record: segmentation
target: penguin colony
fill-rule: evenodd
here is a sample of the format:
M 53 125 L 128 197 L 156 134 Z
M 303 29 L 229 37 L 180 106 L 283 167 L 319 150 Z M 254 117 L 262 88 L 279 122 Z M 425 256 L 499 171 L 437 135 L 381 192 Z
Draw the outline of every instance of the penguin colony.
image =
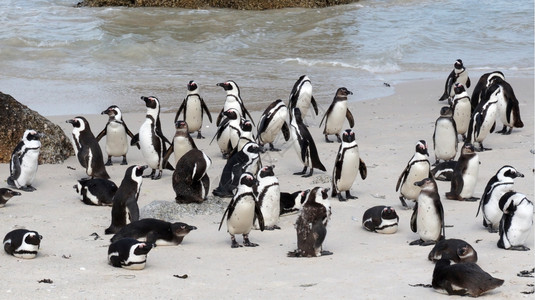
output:
M 89 205 L 111 206 L 111 225 L 105 230 L 105 234 L 115 234 L 108 249 L 108 261 L 111 266 L 137 270 L 145 268 L 148 252 L 158 245 L 178 245 L 189 232 L 198 228 L 181 222 L 172 223 L 156 219 L 139 219 L 138 199 L 144 176 L 156 180 L 167 176 L 163 170 L 173 170 L 172 183 L 179 203 L 202 202 L 208 197 L 210 183 L 207 173 L 212 161 L 203 151 L 198 149 L 190 134 L 196 132 L 198 139 L 204 138 L 201 133 L 204 113 L 212 123 L 212 117 L 195 81 L 187 83 L 187 94 L 175 116 L 176 133 L 171 142 L 163 135 L 160 119 L 160 101 L 155 97 L 141 97 L 147 108 L 146 119 L 135 136 L 127 127 L 120 109 L 114 105 L 103 111 L 110 118 L 96 139 L 86 119 L 80 116 L 66 121 L 73 125 L 72 136 L 77 158 L 89 178 L 81 178 L 74 187 L 82 202 Z M 317 117 L 318 106 L 313 95 L 310 78 L 304 74 L 295 82 L 287 106 L 280 98 L 269 105 L 258 122 L 256 137 L 252 133 L 253 119 L 245 107 L 238 85 L 233 80 L 216 84 L 226 91 L 226 100 L 216 120 L 217 131 L 214 137 L 227 164 L 221 172 L 219 187 L 212 192 L 214 196 L 231 198 L 218 229 L 226 222 L 232 249 L 241 247 L 234 235 L 243 235 L 243 246 L 254 247 L 259 245 L 250 241 L 249 236 L 253 229 L 281 229 L 277 224 L 280 217 L 296 211 L 297 250 L 288 252 L 288 257 L 315 257 L 334 254 L 323 249 L 328 223 L 332 215 L 328 188 L 315 187 L 302 191 L 281 192 L 274 170 L 275 166 L 262 166 L 261 159 L 265 144 L 269 144 L 268 151 L 281 151 L 275 145 L 279 132 L 294 150 L 305 168 L 294 175 L 313 176 L 313 169 L 328 171 L 317 155 L 319 150 L 304 121 L 311 107 Z M 481 77 L 470 100 L 466 92 L 471 80 L 461 60 L 457 60 L 446 82 L 443 95 L 439 100 L 448 100 L 450 105 L 441 109 L 433 137 L 435 163 L 445 160 L 450 170 L 451 191 L 442 198 L 434 180 L 440 170 L 431 172 L 426 140 L 417 141 L 415 153 L 403 171 L 397 183 L 402 207 L 408 209 L 407 199 L 415 201 L 409 227 L 420 236 L 411 245 L 435 245 L 427 259 L 436 263 L 432 278 L 432 287 L 450 294 L 478 296 L 503 284 L 503 280 L 494 278 L 477 265 L 477 253 L 471 245 L 460 239 L 446 239 L 445 218 L 441 198 L 473 201 L 480 198 L 473 197 L 480 163 L 472 143 L 480 145 L 477 150 L 484 151 L 483 142 L 494 130 L 496 119 L 503 122 L 502 134 L 511 134 L 513 128 L 522 128 L 518 100 L 501 72 L 486 73 Z M 513 179 L 524 176 L 514 168 L 506 165 L 490 180 L 481 197 L 478 213 L 483 212 L 483 226 L 492 232 L 499 232 L 497 248 L 530 251 L 524 244 L 533 224 L 533 203 L 524 195 L 513 190 Z M 367 170 L 355 140 L 355 120 L 347 105 L 347 96 L 354 94 L 345 87 L 340 87 L 321 121 L 325 142 L 331 143 L 327 135 L 335 135 L 341 144 L 332 168 L 332 196 L 344 201 L 358 198 L 349 193 L 358 174 L 366 180 Z M 13 153 L 8 184 L 12 187 L 27 192 L 35 190 L 32 185 L 37 171 L 37 162 L 42 134 L 28 129 Z M 35 231 L 18 229 L 8 232 L 4 239 L 4 248 L 7 253 L 21 258 L 35 258 L 43 237 Z M 366 210 L 362 218 L 362 227 L 368 231 L 393 234 L 397 232 L 399 217 L 392 206 L 379 205 Z M 126 157 L 129 146 L 138 146 L 144 159 L 143 164 L 130 166 L 126 171 L 122 183 L 117 187 L 110 179 L 105 166 L 112 166 L 112 157 L 122 157 L 122 165 L 128 164 Z M 4 206 L 10 198 L 22 194 L 3 187 L 0 191 L 0 205 Z M 106 164 L 98 141 L 106 135 L 105 151 L 108 157 Z M 457 153 L 459 139 L 465 141 L 461 152 Z M 146 168 L 152 168 L 151 175 L 142 175 Z M 345 118 L 350 128 L 344 131 Z

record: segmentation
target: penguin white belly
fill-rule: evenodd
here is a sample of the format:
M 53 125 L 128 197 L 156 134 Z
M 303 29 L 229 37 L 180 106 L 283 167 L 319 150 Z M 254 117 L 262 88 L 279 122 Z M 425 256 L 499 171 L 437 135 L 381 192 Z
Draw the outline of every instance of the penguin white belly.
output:
M 509 123 L 507 120 L 507 103 L 504 97 L 499 97 L 499 99 L 497 103 L 497 113 L 499 116 L 501 122 L 505 125 L 509 125 Z
M 232 150 L 233 149 L 238 145 L 239 138 L 240 139 L 241 132 L 239 128 L 239 125 L 232 124 L 231 126 L 229 123 L 229 139 L 231 146 Z
M 468 89 L 467 84 L 466 84 L 468 80 L 469 77 L 467 72 L 465 69 L 465 71 L 459 74 L 457 79 L 456 82 L 460 83 Z
M 241 117 L 242 115 L 243 117 L 243 111 L 242 111 L 240 103 L 237 101 L 235 97 L 231 96 L 227 96 L 226 101 L 225 101 L 223 110 L 224 112 L 230 109 L 236 109 Z M 189 124 L 188 125 L 189 127 Z
M 417 230 L 420 237 L 423 241 L 437 241 L 440 236 L 442 227 L 441 226 L 441 219 L 432 199 L 424 195 L 418 198 Z
M 348 149 L 344 152 L 343 162 L 341 171 L 340 178 L 338 178 L 336 182 L 336 186 L 338 191 L 346 191 L 350 190 L 356 178 L 358 173 L 358 169 L 360 161 L 359 156 L 359 151 L 355 146 L 354 148 Z
M 512 219 L 509 228 L 504 228 L 506 237 L 504 240 L 505 244 L 509 243 L 511 247 L 512 246 L 518 246 L 523 245 L 530 235 L 533 224 L 533 205 L 528 206 L 524 205 L 518 206 L 513 216 L 507 216 Z
M 278 184 L 270 186 L 266 190 L 265 186 L 261 187 L 262 193 L 258 197 L 259 199 L 262 198 L 262 202 L 261 211 L 263 216 L 264 222 L 265 227 L 272 227 L 276 225 L 279 219 L 280 213 L 280 189 Z M 256 228 L 260 228 L 257 225 Z
M 477 155 L 468 161 L 468 165 L 462 177 L 463 179 L 463 188 L 460 194 L 461 197 L 465 198 L 469 198 L 473 196 L 474 189 L 477 182 L 479 169 L 479 160 Z
M 218 145 L 222 153 L 226 153 L 227 151 L 227 147 L 230 140 L 230 130 L 231 130 L 229 126 L 226 126 L 228 127 L 224 129 L 220 136 L 217 140 Z
M 403 183 L 401 189 L 401 194 L 407 199 L 412 200 L 416 200 L 421 190 L 421 188 L 413 184 L 416 182 L 423 180 L 429 176 L 429 164 L 426 162 L 419 162 L 412 165 L 410 169 L 406 179 Z
M 457 134 L 454 127 L 453 128 L 453 123 L 449 120 L 445 119 L 437 122 L 435 130 L 435 135 L 434 148 L 435 156 L 439 159 L 446 160 L 450 160 L 454 158 L 457 152 L 456 150 L 457 146 Z
M 499 206 L 499 201 L 501 197 L 507 192 L 511 191 L 513 187 L 513 184 L 508 184 L 504 185 L 499 185 L 493 189 L 489 200 L 486 205 L 483 205 L 482 209 L 483 215 L 486 221 L 492 225 L 493 229 L 498 229 L 503 213 Z
M 468 130 L 468 128 L 471 116 L 471 107 L 470 103 L 467 98 L 465 98 L 461 100 L 460 101 L 455 107 L 453 118 L 456 124 L 458 134 L 465 134 Z
M 281 108 L 278 113 L 275 114 L 269 123 L 267 127 L 264 132 L 261 133 L 260 137 L 263 143 L 272 143 L 275 139 L 280 131 L 286 119 L 287 115 L 286 108 Z M 280 112 L 284 109 L 286 111 L 284 112 Z
M 475 137 L 475 142 L 479 142 L 483 141 L 490 132 L 490 131 L 496 120 L 497 110 L 497 108 L 495 104 L 491 104 L 487 110 L 487 113 L 483 122 L 480 129 L 479 133 L 480 134 Z
M 35 258 L 39 249 L 39 246 L 30 244 L 23 242 L 21 246 L 15 250 L 13 255 L 16 257 L 20 258 L 29 259 Z M 21 253 L 16 253 L 18 252 L 23 252 Z
M 380 225 L 376 228 L 376 232 L 384 234 L 392 234 L 398 231 L 398 221 L 395 219 L 382 219 L 382 221 Z
M 128 147 L 127 136 L 126 131 L 123 125 L 115 122 L 110 122 L 106 130 L 106 154 L 113 156 L 121 156 L 126 155 L 128 151 Z
M 174 138 L 173 143 L 173 149 L 175 161 L 175 166 L 183 155 L 189 151 L 193 148 L 189 142 L 189 138 L 182 136 L 178 136 Z
M 139 255 L 135 255 L 134 253 L 134 249 L 132 246 L 132 249 L 128 258 L 124 263 L 126 264 L 122 266 L 122 267 L 126 269 L 135 270 L 140 270 L 145 268 L 146 261 L 147 255 L 145 254 Z
M 333 108 L 331 112 L 327 117 L 324 134 L 339 134 L 342 129 L 343 124 L 346 117 L 347 109 L 347 101 L 339 101 L 335 103 Z
M 194 98 L 193 96 L 188 98 L 187 106 L 187 110 L 184 112 L 185 116 L 185 120 L 188 125 L 188 129 L 190 133 L 198 131 L 202 125 L 202 109 L 201 102 L 199 98 L 195 96 Z
M 18 178 L 14 181 L 19 184 L 18 189 L 21 186 L 25 186 L 33 184 L 38 167 L 38 162 L 39 150 L 28 150 L 24 156 L 20 166 L 21 172 Z
M 255 205 L 254 199 L 251 197 L 246 197 L 241 199 L 236 204 L 233 213 L 227 221 L 227 226 L 229 234 L 247 234 L 251 231 L 253 224 Z
M 152 139 L 153 133 L 151 126 L 152 123 L 147 119 L 142 125 L 139 132 L 139 137 L 140 149 L 145 160 L 148 166 L 153 169 L 159 169 L 160 161 L 160 154 L 156 152 L 156 151 L 152 143 Z
M 305 117 L 311 104 L 312 90 L 312 85 L 304 83 L 301 88 L 298 99 L 296 102 L 296 105 L 300 110 L 304 120 Z

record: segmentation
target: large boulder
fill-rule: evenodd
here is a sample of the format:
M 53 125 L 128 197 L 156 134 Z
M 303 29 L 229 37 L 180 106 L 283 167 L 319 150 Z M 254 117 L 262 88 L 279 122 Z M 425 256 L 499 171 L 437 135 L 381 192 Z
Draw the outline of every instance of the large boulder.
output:
M 39 164 L 48 163 L 54 164 L 61 163 L 70 156 L 74 155 L 74 150 L 71 142 L 60 127 L 26 106 L 20 103 L 11 96 L 0 92 L 0 163 L 9 163 L 12 152 L 21 139 L 26 129 L 33 129 L 46 134 L 41 140 L 41 149 L 39 159 Z
M 225 8 L 253 10 L 278 9 L 288 7 L 293 7 L 316 8 L 357 2 L 359 0 L 273 0 L 269 1 L 263 0 L 84 0 L 78 3 L 78 6 L 125 6 L 148 7 L 174 7 L 194 9 L 211 7 L 218 8 Z

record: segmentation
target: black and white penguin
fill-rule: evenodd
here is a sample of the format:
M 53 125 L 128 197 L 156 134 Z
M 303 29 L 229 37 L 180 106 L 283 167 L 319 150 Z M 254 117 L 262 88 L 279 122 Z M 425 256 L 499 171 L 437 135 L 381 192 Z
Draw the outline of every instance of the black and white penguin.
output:
M 488 182 L 481 198 L 476 216 L 476 218 L 481 210 L 483 217 L 483 226 L 488 228 L 489 232 L 498 232 L 500 223 L 503 213 L 499 206 L 499 202 L 501 198 L 505 193 L 513 190 L 514 183 L 514 179 L 518 177 L 525 177 L 522 173 L 518 172 L 514 167 L 507 165 L 500 168 L 497 172 Z
M 428 148 L 425 140 L 419 140 L 415 148 L 415 153 L 409 161 L 406 167 L 399 177 L 396 187 L 396 191 L 400 190 L 400 195 L 399 199 L 404 207 L 408 207 L 405 200 L 411 200 L 415 201 L 419 196 L 421 188 L 413 183 L 432 176 L 430 172 L 430 164 L 428 158 Z
M 193 149 L 198 149 L 188 130 L 189 126 L 185 121 L 179 120 L 175 122 L 175 127 L 176 131 L 170 146 L 165 154 L 164 159 L 166 161 L 168 161 L 172 153 L 174 153 L 174 165 L 176 168 L 176 165 L 182 156 L 189 151 Z
M 463 85 L 457 82 L 454 87 L 455 95 L 452 100 L 453 120 L 455 121 L 457 132 L 458 134 L 462 135 L 464 141 L 466 138 L 466 133 L 467 133 L 472 113 L 470 98 Z
M 454 96 L 454 92 L 453 88 L 455 83 L 459 83 L 463 84 L 467 88 L 469 88 L 471 84 L 470 79 L 461 59 L 457 59 L 454 64 L 454 68 L 449 75 L 446 81 L 443 94 L 438 101 L 442 101 L 450 98 Z
M 124 238 L 131 238 L 158 246 L 179 245 L 190 231 L 198 229 L 196 227 L 180 222 L 171 223 L 166 221 L 152 218 L 146 218 L 130 223 L 124 227 L 111 238 L 112 243 Z
M 22 138 L 13 151 L 10 160 L 10 175 L 7 180 L 7 184 L 12 187 L 25 191 L 30 192 L 34 191 L 35 189 L 32 185 L 35 178 L 38 167 L 38 160 L 41 144 L 40 139 L 45 135 L 34 130 L 25 130 Z
M 238 145 L 238 142 L 241 135 L 241 130 L 240 126 L 241 122 L 241 117 L 238 111 L 234 108 L 231 108 L 223 112 L 224 118 L 220 124 L 211 142 L 215 139 L 217 140 L 217 143 L 224 158 L 228 158 L 233 149 Z
M 307 127 L 303 122 L 303 121 L 300 109 L 296 107 L 292 111 L 292 115 L 290 127 L 291 137 L 293 141 L 293 146 L 304 166 L 303 171 L 294 173 L 294 175 L 301 175 L 304 177 L 310 177 L 313 173 L 313 169 L 316 168 L 323 171 L 327 171 L 321 162 L 318 153 L 314 140 Z M 306 175 L 307 168 L 310 168 L 310 172 Z
M 280 215 L 283 216 L 297 213 L 300 209 L 302 205 L 306 200 L 307 195 L 310 191 L 309 189 L 302 191 L 298 191 L 291 193 L 285 192 L 281 192 L 280 197 Z
M 236 153 L 228 159 L 222 171 L 218 187 L 212 191 L 214 196 L 223 197 L 233 197 L 233 191 L 238 186 L 240 178 L 243 173 L 253 169 L 259 160 L 261 149 L 259 145 L 253 142 L 250 142 L 243 147 L 242 150 Z
M 108 156 L 108 159 L 105 165 L 110 167 L 112 164 L 111 156 L 116 157 L 122 156 L 122 160 L 121 165 L 127 165 L 126 153 L 128 152 L 129 144 L 127 140 L 127 134 L 131 139 L 135 137 L 128 128 L 122 117 L 122 113 L 118 106 L 112 105 L 100 114 L 107 114 L 109 118 L 107 123 L 103 130 L 95 137 L 99 142 L 101 138 L 106 135 L 106 145 L 105 149 Z
M 141 270 L 145 268 L 147 255 L 155 245 L 150 243 L 142 242 L 132 238 L 124 238 L 110 244 L 108 251 L 108 260 L 109 264 L 115 267 L 119 267 L 132 270 Z
M 325 141 L 329 143 L 333 141 L 328 140 L 328 135 L 336 135 L 338 143 L 342 142 L 340 135 L 344 122 L 344 119 L 347 118 L 350 128 L 354 128 L 354 119 L 352 114 L 347 106 L 347 96 L 354 94 L 348 90 L 344 87 L 338 88 L 338 89 L 332 102 L 328 109 L 324 115 L 320 123 L 320 128 L 325 119 L 325 126 L 323 132 L 325 136 Z
M 492 277 L 491 275 L 480 268 L 476 263 L 468 262 L 451 265 L 451 261 L 448 259 L 441 259 L 436 264 L 433 272 L 432 281 L 432 287 L 436 290 L 445 292 L 449 295 L 457 295 L 461 296 L 468 295 L 473 297 L 477 297 L 486 292 L 496 288 L 502 285 L 504 280 Z
M 155 180 L 160 179 L 162 175 L 162 169 L 175 170 L 169 162 L 164 160 L 165 153 L 167 152 L 166 143 L 170 144 L 169 140 L 163 135 L 159 116 L 160 114 L 160 103 L 158 99 L 152 96 L 148 97 L 142 96 L 140 99 L 144 101 L 147 108 L 147 112 L 145 120 L 139 129 L 139 133 L 135 135 L 131 142 L 132 145 L 138 143 L 144 159 L 147 164 L 152 170 L 151 174 L 144 176 Z M 158 174 L 156 174 L 156 170 L 158 170 Z
M 14 256 L 18 258 L 31 259 L 35 258 L 37 254 L 40 247 L 40 243 L 43 237 L 37 232 L 24 229 L 16 229 L 7 233 L 3 241 L 4 249 L 7 253 Z
M 471 113 L 472 115 L 479 104 L 483 99 L 487 92 L 488 87 L 492 84 L 494 78 L 498 77 L 505 81 L 505 75 L 500 71 L 495 71 L 483 74 L 479 79 L 478 82 L 474 88 L 471 99 L 470 98 L 471 104 Z
M 86 170 L 86 174 L 92 178 L 98 178 L 109 179 L 110 177 L 106 171 L 102 152 L 97 140 L 94 136 L 91 130 L 88 121 L 83 117 L 79 116 L 65 122 L 72 124 L 73 128 L 72 134 L 73 138 L 74 149 L 79 162 Z
M 449 161 L 442 162 L 435 165 L 432 170 L 431 168 L 431 173 L 435 179 L 435 180 L 446 181 L 451 181 L 455 167 L 457 163 L 457 161 L 451 160 Z
M 317 117 L 318 113 L 318 109 L 316 101 L 312 94 L 313 90 L 312 85 L 310 79 L 307 75 L 302 75 L 295 83 L 290 94 L 289 99 L 288 108 L 290 112 L 290 122 L 293 117 L 291 114 L 294 108 L 298 108 L 301 112 L 303 121 L 306 117 L 311 104 Z
M 333 254 L 332 252 L 323 250 L 322 245 L 326 237 L 327 231 L 327 225 L 332 213 L 328 193 L 328 188 L 315 187 L 308 193 L 306 201 L 303 204 L 299 215 L 296 221 L 295 226 L 297 233 L 297 249 L 293 251 L 288 252 L 287 256 L 292 257 L 316 257 Z
M 267 230 L 281 229 L 277 224 L 280 216 L 280 190 L 278 178 L 275 175 L 273 170 L 275 166 L 265 166 L 259 170 L 256 177 L 257 183 L 254 187 L 254 190 L 256 198 L 261 210 L 264 222 L 264 228 Z M 258 220 L 255 220 L 255 229 L 260 229 Z
M 446 198 L 451 200 L 468 201 L 477 201 L 478 197 L 473 197 L 473 195 L 478 178 L 480 160 L 479 162 L 479 157 L 472 144 L 466 143 L 462 147 L 460 156 L 455 166 L 453 173 L 450 192 L 446 192 Z
M 78 180 L 77 184 L 73 186 L 76 192 L 80 197 L 80 199 L 83 203 L 88 205 L 107 206 L 112 206 L 113 202 L 113 198 L 118 189 L 115 183 L 107 179 L 97 178 L 91 179 L 84 179 Z
M 454 159 L 457 153 L 458 145 L 458 134 L 455 120 L 453 118 L 453 113 L 452 108 L 448 106 L 443 106 L 440 111 L 440 117 L 436 120 L 435 124 L 435 128 L 433 136 L 433 140 L 435 159 L 435 165 L 441 161 L 449 161 Z
M 526 241 L 530 236 L 531 230 L 533 226 L 533 220 L 534 206 L 532 202 L 527 199 L 526 195 L 517 192 L 511 191 L 504 194 L 499 201 L 499 206 L 503 213 L 500 223 L 499 232 L 500 238 L 497 244 L 498 247 L 508 250 L 513 250 L 528 251 L 530 249 L 524 245 Z
M 7 188 L 0 188 L 0 207 L 4 207 L 9 200 L 13 197 L 15 196 L 19 196 L 22 194 L 19 192 L 17 192 Z
M 183 120 L 188 124 L 188 133 L 192 133 L 197 131 L 197 139 L 201 139 L 205 137 L 201 135 L 201 131 L 203 120 L 203 111 L 208 117 L 211 124 L 212 120 L 211 114 L 203 99 L 200 95 L 198 86 L 192 79 L 187 85 L 187 94 L 177 112 L 174 120 L 175 124 L 179 119 L 180 115 L 184 110 L 183 116 Z
M 410 243 L 410 245 L 415 245 L 426 246 L 434 244 L 440 240 L 445 238 L 444 221 L 444 212 L 438 191 L 436 183 L 433 178 L 426 178 L 413 184 L 420 186 L 421 190 L 414 208 L 410 223 L 411 230 L 419 234 L 420 238 Z
M 253 126 L 250 120 L 244 119 L 242 117 L 240 124 L 240 136 L 238 140 L 238 142 L 236 146 L 233 150 L 233 152 L 236 152 L 241 151 L 246 144 L 250 142 L 256 142 L 256 140 L 252 132 Z M 234 153 L 229 154 L 232 156 L 233 154 Z
M 210 180 L 207 171 L 212 163 L 211 159 L 202 151 L 197 149 L 192 149 L 185 154 L 178 162 L 172 178 L 172 185 L 176 195 L 175 199 L 177 203 L 201 203 L 206 199 L 210 184 Z
M 455 263 L 468 262 L 476 263 L 478 259 L 477 253 L 473 247 L 468 243 L 462 240 L 458 239 L 445 239 L 438 241 L 428 255 L 428 259 L 431 261 L 436 262 L 441 259 L 448 259 L 454 261 Z
M 335 161 L 333 171 L 331 182 L 332 182 L 332 191 L 331 196 L 333 197 L 338 196 L 339 201 L 346 201 L 349 199 L 359 198 L 351 195 L 350 190 L 359 172 L 362 179 L 365 180 L 367 176 L 367 167 L 363 160 L 360 158 L 358 146 L 355 139 L 355 133 L 350 129 L 346 129 L 343 134 L 342 143 L 339 148 Z M 342 194 L 345 190 L 346 198 L 343 198 Z
M 273 143 L 281 130 L 285 141 L 288 141 L 290 137 L 290 130 L 288 125 L 286 121 L 288 115 L 288 111 L 287 107 L 281 99 L 278 99 L 271 103 L 266 109 L 261 116 L 257 130 L 257 137 L 259 145 L 264 146 L 265 144 L 269 144 L 269 151 L 280 151 L 280 149 L 275 148 Z
M 142 185 L 143 171 L 149 166 L 140 166 L 134 165 L 127 168 L 125 175 L 113 199 L 113 203 L 111 213 L 111 225 L 105 230 L 105 234 L 112 234 L 117 232 L 128 223 L 139 220 L 139 208 L 137 203 L 141 186 Z
M 217 83 L 217 86 L 221 87 L 225 90 L 227 94 L 225 102 L 223 108 L 219 114 L 216 123 L 219 127 L 223 117 L 223 113 L 227 111 L 232 108 L 237 110 L 239 117 L 248 118 L 254 123 L 252 117 L 245 107 L 242 99 L 240 94 L 240 90 L 237 84 L 234 81 L 230 80 L 222 83 Z
M 503 94 L 503 96 L 499 98 L 497 105 L 498 117 L 503 125 L 502 130 L 496 132 L 506 135 L 511 134 L 513 128 L 522 128 L 524 125 L 521 119 L 520 115 L 519 102 L 515 95 L 514 91 L 510 84 L 501 77 L 497 76 L 491 80 L 491 84 L 501 86 Z
M 249 234 L 253 227 L 254 219 L 258 220 L 259 227 L 262 232 L 264 229 L 264 222 L 262 213 L 253 191 L 253 187 L 256 183 L 254 176 L 250 172 L 245 172 L 240 177 L 239 184 L 236 192 L 224 213 L 219 226 L 219 231 L 226 216 L 227 230 L 231 237 L 231 247 L 233 248 L 242 247 L 237 242 L 235 238 L 236 234 L 243 234 L 243 246 L 250 247 L 255 247 L 259 245 L 249 241 Z
M 362 224 L 363 228 L 369 231 L 386 234 L 392 234 L 398 231 L 398 227 L 399 217 L 396 212 L 395 209 L 389 206 L 380 205 L 367 209 L 364 213 L 362 219 Z
M 485 148 L 483 145 L 483 141 L 487 136 L 488 134 L 493 132 L 495 128 L 498 111 L 497 104 L 503 96 L 503 91 L 500 85 L 491 85 L 487 90 L 486 94 L 482 101 L 478 105 L 471 118 L 468 129 L 467 134 L 466 142 L 474 144 L 479 143 L 479 151 L 492 150 L 491 148 Z

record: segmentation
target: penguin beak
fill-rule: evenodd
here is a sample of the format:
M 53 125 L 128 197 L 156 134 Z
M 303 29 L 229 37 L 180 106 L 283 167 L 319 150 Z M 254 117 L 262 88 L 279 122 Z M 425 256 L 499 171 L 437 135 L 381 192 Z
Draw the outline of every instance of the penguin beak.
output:
M 195 226 L 188 225 L 187 229 L 190 231 L 193 230 L 197 230 L 197 227 Z
M 21 193 L 16 191 L 12 191 L 10 192 L 11 196 L 20 196 L 21 194 Z
M 66 120 L 66 124 L 67 123 L 73 124 L 74 122 L 74 120 L 72 119 L 68 119 L 70 120 Z

